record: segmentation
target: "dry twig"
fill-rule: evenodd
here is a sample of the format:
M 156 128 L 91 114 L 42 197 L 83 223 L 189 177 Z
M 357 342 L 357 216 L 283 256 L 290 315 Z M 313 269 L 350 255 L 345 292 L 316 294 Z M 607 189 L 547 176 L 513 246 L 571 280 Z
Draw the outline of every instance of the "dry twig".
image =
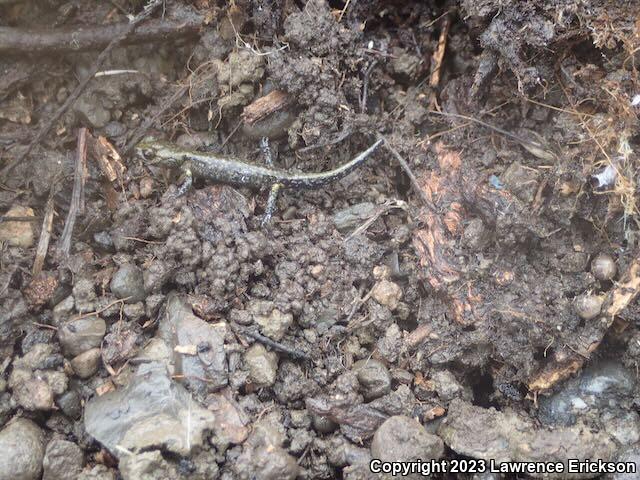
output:
M 38 244 L 32 271 L 33 277 L 37 277 L 42 271 L 48 250 L 51 236 L 54 213 L 54 197 L 55 193 L 53 185 L 52 187 L 46 205 L 40 238 Z
M 261 343 L 274 349 L 287 354 L 293 357 L 298 358 L 305 360 L 311 360 L 311 358 L 305 353 L 299 350 L 282 344 L 262 335 L 257 332 L 249 330 L 239 330 L 238 333 L 249 337 Z
M 404 158 L 400 154 L 397 150 L 394 149 L 384 137 L 380 136 L 379 138 L 383 139 L 385 148 L 391 153 L 400 165 L 409 179 L 415 192 L 419 195 L 424 204 L 429 210 L 433 210 L 433 206 L 431 202 L 421 187 L 418 181 L 410 167 Z
M 130 27 L 132 23 L 117 23 L 111 24 L 48 30 L 32 30 L 8 27 L 0 27 L 0 54 L 30 55 L 61 54 L 100 49 L 110 44 L 113 40 L 121 37 Z M 181 20 L 163 19 L 151 20 L 123 39 L 122 43 L 127 45 L 169 40 L 196 35 L 203 23 L 203 19 L 197 16 L 191 16 Z
M 86 128 L 80 128 L 78 134 L 78 138 L 73 189 L 70 207 L 65 224 L 64 229 L 59 241 L 60 249 L 65 257 L 69 255 L 71 244 L 71 240 L 76 219 L 78 213 L 82 211 L 84 206 L 84 188 L 87 170 L 87 138 L 88 132 Z

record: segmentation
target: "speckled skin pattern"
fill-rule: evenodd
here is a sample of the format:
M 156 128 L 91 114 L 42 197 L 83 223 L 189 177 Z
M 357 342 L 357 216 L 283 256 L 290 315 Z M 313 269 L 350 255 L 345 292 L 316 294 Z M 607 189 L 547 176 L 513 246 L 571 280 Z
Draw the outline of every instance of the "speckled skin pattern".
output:
M 319 173 L 293 174 L 278 170 L 245 163 L 237 160 L 222 157 L 217 155 L 185 150 L 175 145 L 159 141 L 144 141 L 138 144 L 135 152 L 150 164 L 189 169 L 193 176 L 212 181 L 240 186 L 259 187 L 269 187 L 276 183 L 294 189 L 312 189 L 321 187 L 345 177 L 359 166 L 382 144 L 384 140 L 379 140 L 347 163 L 331 171 Z

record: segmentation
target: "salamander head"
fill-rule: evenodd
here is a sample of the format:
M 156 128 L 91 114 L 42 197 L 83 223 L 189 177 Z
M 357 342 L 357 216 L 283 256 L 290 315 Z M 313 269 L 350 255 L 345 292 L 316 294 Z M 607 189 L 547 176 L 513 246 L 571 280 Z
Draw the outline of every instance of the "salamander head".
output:
M 178 167 L 184 162 L 184 157 L 177 152 L 174 146 L 166 142 L 155 139 L 151 137 L 147 137 L 135 146 L 135 154 L 140 157 L 149 165 L 158 165 L 168 167 Z

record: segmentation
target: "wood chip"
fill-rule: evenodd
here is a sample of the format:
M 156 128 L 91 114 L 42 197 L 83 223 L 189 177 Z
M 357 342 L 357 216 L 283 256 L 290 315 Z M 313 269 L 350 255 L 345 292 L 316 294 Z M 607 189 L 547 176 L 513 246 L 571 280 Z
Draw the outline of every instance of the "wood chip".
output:
M 286 108 L 290 102 L 290 96 L 281 90 L 275 90 L 264 96 L 259 98 L 246 107 L 244 109 L 242 116 L 245 124 L 252 125 L 256 122 L 266 117 L 274 112 Z

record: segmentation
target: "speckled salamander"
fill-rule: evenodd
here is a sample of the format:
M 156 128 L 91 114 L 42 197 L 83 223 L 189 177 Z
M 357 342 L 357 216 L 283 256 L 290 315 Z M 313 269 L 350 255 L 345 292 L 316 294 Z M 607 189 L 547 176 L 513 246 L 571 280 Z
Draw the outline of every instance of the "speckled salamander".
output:
M 185 150 L 177 146 L 166 142 L 156 141 L 143 141 L 137 145 L 136 152 L 150 164 L 155 164 L 174 168 L 189 169 L 193 176 L 207 180 L 240 186 L 259 187 L 270 187 L 275 184 L 296 189 L 312 189 L 321 187 L 338 180 L 346 176 L 357 168 L 382 144 L 384 140 L 379 140 L 347 163 L 327 172 L 294 174 L 279 170 L 250 164 L 215 154 Z
M 180 188 L 180 193 L 184 193 L 190 186 L 194 176 L 202 179 L 239 186 L 258 187 L 272 187 L 265 216 L 265 223 L 269 220 L 273 212 L 278 191 L 283 187 L 298 189 L 312 189 L 319 188 L 342 178 L 356 169 L 384 142 L 380 139 L 347 163 L 333 170 L 319 173 L 305 173 L 297 174 L 251 164 L 215 154 L 190 151 L 169 143 L 155 140 L 144 140 L 136 146 L 136 153 L 144 159 L 148 164 L 152 164 L 181 169 L 185 175 L 186 180 L 184 185 Z

